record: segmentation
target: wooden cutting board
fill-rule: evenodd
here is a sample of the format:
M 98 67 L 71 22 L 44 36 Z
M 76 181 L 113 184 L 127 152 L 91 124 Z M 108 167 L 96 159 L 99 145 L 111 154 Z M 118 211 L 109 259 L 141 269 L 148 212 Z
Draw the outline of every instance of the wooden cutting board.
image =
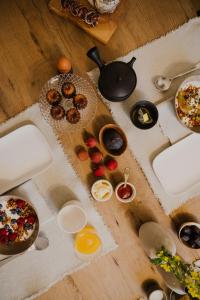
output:
M 117 28 L 117 24 L 114 21 L 110 20 L 110 16 L 106 16 L 102 15 L 100 16 L 100 20 L 97 26 L 93 28 L 84 23 L 83 21 L 76 17 L 75 17 L 66 11 L 63 10 L 61 5 L 60 0 L 51 0 L 49 3 L 49 8 L 58 15 L 65 18 L 66 19 L 68 19 L 88 33 L 95 38 L 104 44 L 107 44 Z

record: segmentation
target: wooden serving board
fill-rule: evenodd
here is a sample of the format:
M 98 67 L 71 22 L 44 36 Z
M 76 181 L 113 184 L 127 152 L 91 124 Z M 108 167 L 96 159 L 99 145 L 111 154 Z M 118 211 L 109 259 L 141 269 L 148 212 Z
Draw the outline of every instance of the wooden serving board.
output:
M 60 0 L 51 0 L 49 3 L 49 8 L 54 12 L 60 16 L 70 20 L 71 21 L 76 25 L 81 28 L 95 38 L 104 44 L 107 44 L 117 28 L 117 24 L 108 17 L 106 16 L 100 16 L 100 20 L 97 26 L 93 28 L 84 23 L 82 20 L 77 17 L 75 17 L 68 12 L 63 10 L 62 6 L 61 5 Z

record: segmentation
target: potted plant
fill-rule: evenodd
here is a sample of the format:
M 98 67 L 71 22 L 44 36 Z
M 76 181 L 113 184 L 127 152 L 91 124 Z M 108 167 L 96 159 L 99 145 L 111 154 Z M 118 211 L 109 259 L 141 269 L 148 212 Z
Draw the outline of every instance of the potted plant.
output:
M 172 273 L 178 280 L 185 289 L 186 293 L 190 296 L 195 299 L 200 299 L 200 271 L 196 268 L 195 268 L 191 265 L 186 263 L 177 255 L 173 255 L 168 252 L 163 246 L 156 254 L 156 258 L 151 258 L 151 262 L 157 266 L 158 266 L 168 273 Z

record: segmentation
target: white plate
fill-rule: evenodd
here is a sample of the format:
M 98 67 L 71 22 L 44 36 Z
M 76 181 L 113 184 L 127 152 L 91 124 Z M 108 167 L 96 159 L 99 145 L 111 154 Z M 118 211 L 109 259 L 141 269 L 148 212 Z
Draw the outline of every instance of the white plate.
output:
M 163 187 L 169 195 L 177 196 L 189 190 L 200 182 L 200 161 L 199 157 L 200 153 L 200 135 L 195 133 L 188 136 L 179 142 L 171 146 L 165 150 L 156 157 L 153 162 L 153 168 L 155 173 Z
M 0 138 L 0 195 L 20 184 L 30 179 L 40 172 L 47 168 L 52 161 L 52 157 L 51 150 L 49 146 L 44 137 L 37 127 L 33 125 L 25 125 Z
M 156 256 L 157 251 L 158 251 L 163 247 L 169 251 L 172 255 L 175 255 L 176 251 L 176 245 L 170 234 L 159 224 L 155 222 L 147 222 L 142 225 L 141 226 L 139 230 L 139 237 L 143 245 L 145 251 L 150 258 L 155 258 Z

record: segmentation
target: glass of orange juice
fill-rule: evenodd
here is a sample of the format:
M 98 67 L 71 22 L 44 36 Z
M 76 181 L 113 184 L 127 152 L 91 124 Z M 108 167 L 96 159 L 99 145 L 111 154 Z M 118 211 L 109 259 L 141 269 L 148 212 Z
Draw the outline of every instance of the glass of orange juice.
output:
M 75 251 L 79 258 L 84 259 L 90 259 L 98 255 L 100 252 L 102 248 L 102 242 L 99 236 L 96 231 L 96 230 L 93 226 L 88 224 L 80 231 L 75 235 L 74 241 L 74 245 Z

